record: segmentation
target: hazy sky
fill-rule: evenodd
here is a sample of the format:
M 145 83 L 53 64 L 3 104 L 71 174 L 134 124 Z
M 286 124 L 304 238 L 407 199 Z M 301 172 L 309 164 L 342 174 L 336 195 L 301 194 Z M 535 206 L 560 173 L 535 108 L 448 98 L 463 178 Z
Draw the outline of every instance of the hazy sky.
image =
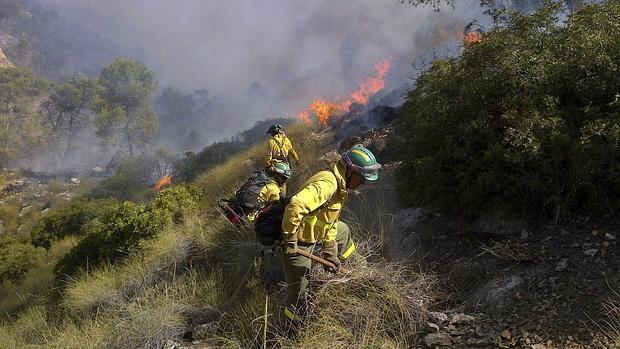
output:
M 396 58 L 394 69 L 388 78 L 392 87 L 406 82 L 411 73 L 410 63 L 420 56 L 440 52 L 455 37 L 451 33 L 460 31 L 471 20 L 483 18 L 477 1 L 462 1 L 456 9 L 444 8 L 438 13 L 427 7 L 416 8 L 395 0 L 319 0 L 315 1 L 275 0 L 217 0 L 45 0 L 44 3 L 53 5 L 61 15 L 70 21 L 80 23 L 114 41 L 122 51 L 118 54 L 140 59 L 156 72 L 160 85 L 170 85 L 191 91 L 198 88 L 207 88 L 214 94 L 229 98 L 241 97 L 253 82 L 259 83 L 263 94 L 283 112 L 288 112 L 314 98 L 345 94 L 357 85 L 359 79 L 372 73 L 373 64 L 388 57 Z

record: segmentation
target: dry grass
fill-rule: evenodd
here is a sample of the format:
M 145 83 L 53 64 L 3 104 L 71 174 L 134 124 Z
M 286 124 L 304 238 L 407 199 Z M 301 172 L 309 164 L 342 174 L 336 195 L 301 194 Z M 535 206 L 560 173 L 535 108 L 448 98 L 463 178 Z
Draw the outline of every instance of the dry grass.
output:
M 262 248 L 254 242 L 252 229 L 235 227 L 211 210 L 207 221 L 191 216 L 182 224 L 165 231 L 146 245 L 141 254 L 129 257 L 124 263 L 92 270 L 69 281 L 64 290 L 64 300 L 59 306 L 66 315 L 58 319 L 45 316 L 42 308 L 34 308 L 19 318 L 24 329 L 36 327 L 36 338 L 29 337 L 10 323 L 0 327 L 0 339 L 16 347 L 37 346 L 48 348 L 160 348 L 167 339 L 179 340 L 184 332 L 192 329 L 196 322 L 188 315 L 201 309 L 215 309 L 216 317 L 209 320 L 215 329 L 203 339 L 202 346 L 206 348 L 254 348 L 263 346 L 265 298 L 269 298 L 267 348 L 407 348 L 415 345 L 429 305 L 436 301 L 434 281 L 403 266 L 388 264 L 382 261 L 367 267 L 360 258 L 352 267 L 355 271 L 346 275 L 330 275 L 315 267 L 311 277 L 311 296 L 308 316 L 294 337 L 289 336 L 280 316 L 284 287 L 273 283 L 265 289 L 259 253 Z M 264 157 L 264 145 L 257 145 L 197 179 L 205 187 L 210 197 L 205 204 L 211 209 L 217 198 L 231 192 Z M 308 130 L 299 125 L 288 131 L 305 164 L 294 169 L 294 178 L 289 184 L 289 196 L 309 177 L 325 165 L 313 160 L 324 152 L 323 141 L 307 141 Z M 369 204 L 367 209 L 380 216 L 376 226 L 370 227 L 361 219 L 351 224 L 361 255 L 377 253 L 377 242 L 385 233 L 384 209 Z
M 510 261 L 521 262 L 525 262 L 533 260 L 533 257 L 529 253 L 519 246 L 514 245 L 509 241 L 505 241 L 501 242 L 494 242 L 492 246 L 482 245 L 481 249 L 484 250 L 478 256 L 489 254 L 501 260 Z
M 3 203 L 0 207 L 0 220 L 4 221 L 3 227 L 5 232 L 16 232 L 20 224 L 19 219 L 19 214 L 22 208 L 21 202 L 15 199 Z
M 606 314 L 607 319 L 601 327 L 603 333 L 607 340 L 611 341 L 612 345 L 617 348 L 620 348 L 620 295 L 616 295 L 617 301 L 610 301 L 604 305 L 604 309 Z
M 220 198 L 229 198 L 235 191 L 249 176 L 251 172 L 264 167 L 264 161 L 267 149 L 266 143 L 259 143 L 244 151 L 231 157 L 228 161 L 212 169 L 201 175 L 196 179 L 196 183 L 205 188 L 207 194 L 203 203 L 204 207 L 214 207 Z M 293 172 L 293 177 L 287 185 L 289 194 L 308 178 L 314 171 L 312 159 L 316 159 L 320 155 L 322 144 L 320 141 L 312 142 L 307 141 L 308 136 L 312 133 L 312 129 L 300 124 L 289 126 L 287 134 L 298 152 L 302 160 L 299 166 L 292 164 Z

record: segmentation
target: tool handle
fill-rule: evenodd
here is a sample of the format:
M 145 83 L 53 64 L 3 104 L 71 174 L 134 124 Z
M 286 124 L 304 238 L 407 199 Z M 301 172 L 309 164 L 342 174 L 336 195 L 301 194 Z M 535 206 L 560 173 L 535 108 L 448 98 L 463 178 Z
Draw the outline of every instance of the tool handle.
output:
M 328 267 L 339 272 L 345 273 L 349 273 L 351 271 L 342 267 L 338 268 L 332 263 L 318 256 L 312 254 L 306 251 L 299 249 L 297 249 L 297 253 L 316 262 Z

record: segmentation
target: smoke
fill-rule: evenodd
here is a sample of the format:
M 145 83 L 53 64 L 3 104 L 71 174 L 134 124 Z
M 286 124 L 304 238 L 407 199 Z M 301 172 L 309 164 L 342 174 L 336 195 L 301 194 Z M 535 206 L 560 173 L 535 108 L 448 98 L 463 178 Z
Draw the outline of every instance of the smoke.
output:
M 252 125 L 254 121 L 275 117 L 294 116 L 313 99 L 344 96 L 357 87 L 358 81 L 374 72 L 373 64 L 390 57 L 395 60 L 386 82 L 386 89 L 398 88 L 411 83 L 411 77 L 417 73 L 410 65 L 415 61 L 438 54 L 443 55 L 458 52 L 457 34 L 472 20 L 489 23 L 477 1 L 458 1 L 453 8 L 446 5 L 437 12 L 426 6 L 415 7 L 392 0 L 291 1 L 287 0 L 238 1 L 170 0 L 31 0 L 57 12 L 57 21 L 69 32 L 94 36 L 89 45 L 74 45 L 75 55 L 68 54 L 67 68 L 71 74 L 101 70 L 101 59 L 92 59 L 92 64 L 72 61 L 72 57 L 131 57 L 143 62 L 155 72 L 161 88 L 171 86 L 189 93 L 204 88 L 223 105 L 199 123 L 204 142 L 211 142 L 232 135 Z M 195 125 L 188 125 L 188 131 L 197 131 Z M 99 47 L 91 42 L 102 42 Z

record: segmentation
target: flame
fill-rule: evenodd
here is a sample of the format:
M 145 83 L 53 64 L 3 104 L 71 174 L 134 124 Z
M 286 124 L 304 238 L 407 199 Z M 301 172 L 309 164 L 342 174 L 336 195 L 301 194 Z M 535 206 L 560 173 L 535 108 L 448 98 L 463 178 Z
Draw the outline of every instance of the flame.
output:
M 314 113 L 321 124 L 327 124 L 327 120 L 332 116 L 342 114 L 348 112 L 352 104 L 367 104 L 370 97 L 385 87 L 385 77 L 389 71 L 392 59 L 386 59 L 379 62 L 374 65 L 375 70 L 375 74 L 360 81 L 357 90 L 350 93 L 349 97 L 344 100 L 340 101 L 340 98 L 336 98 L 331 102 L 326 101 L 321 99 L 317 99 L 310 104 L 307 108 L 298 114 L 298 118 L 307 124 L 311 124 L 310 113 Z
M 160 191 L 169 186 L 172 184 L 172 176 L 170 175 L 166 175 L 159 179 L 154 186 L 155 191 Z
M 471 32 L 464 33 L 463 41 L 465 45 L 469 45 L 479 43 L 482 41 L 482 35 L 480 32 L 476 31 L 469 31 Z

